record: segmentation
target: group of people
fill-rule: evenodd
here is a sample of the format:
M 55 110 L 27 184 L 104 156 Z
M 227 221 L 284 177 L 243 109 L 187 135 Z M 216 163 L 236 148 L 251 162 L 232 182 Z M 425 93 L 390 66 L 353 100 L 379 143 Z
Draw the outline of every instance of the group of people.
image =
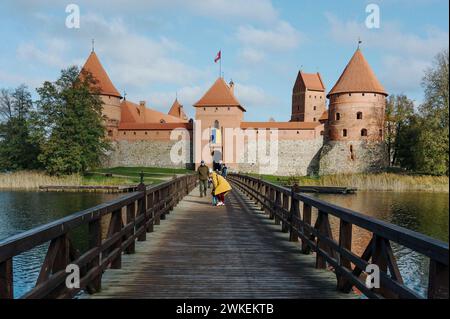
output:
M 206 191 L 213 186 L 211 191 L 212 199 L 212 204 L 215 206 L 224 206 L 225 196 L 231 189 L 231 186 L 226 179 L 227 173 L 227 167 L 224 163 L 220 162 L 213 165 L 214 169 L 208 167 L 203 160 L 202 160 L 198 169 L 199 182 L 200 186 L 200 197 L 206 196 Z

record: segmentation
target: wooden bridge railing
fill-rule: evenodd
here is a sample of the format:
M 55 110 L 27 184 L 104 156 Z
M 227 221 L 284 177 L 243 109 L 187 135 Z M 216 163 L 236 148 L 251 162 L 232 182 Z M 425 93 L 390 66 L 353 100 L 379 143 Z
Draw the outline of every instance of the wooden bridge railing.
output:
M 6 239 L 0 242 L 0 298 L 13 298 L 13 258 L 40 245 L 50 242 L 35 287 L 20 298 L 70 298 L 76 295 L 81 289 L 91 293 L 98 292 L 101 288 L 101 280 L 103 272 L 108 268 L 115 269 L 121 268 L 121 259 L 122 253 L 131 254 L 135 252 L 135 241 L 145 241 L 147 232 L 153 232 L 153 225 L 158 225 L 180 200 L 196 186 L 196 175 L 185 175 L 152 187 L 146 188 L 143 184 L 137 191 L 111 201 L 71 215 Z M 81 254 L 75 247 L 71 236 L 74 230 L 84 227 L 88 230 L 88 249 Z M 67 272 L 66 267 L 70 264 L 78 265 L 80 272 L 80 288 L 67 288 L 66 283 Z
M 410 230 L 363 215 L 358 213 L 297 192 L 294 188 L 290 189 L 250 176 L 235 174 L 229 174 L 229 180 L 262 207 L 277 224 L 281 224 L 282 230 L 290 233 L 290 241 L 296 241 L 301 240 L 301 251 L 305 254 L 316 252 L 316 268 L 326 268 L 330 266 L 337 275 L 337 289 L 349 293 L 354 286 L 370 298 L 424 298 L 418 293 L 407 287 L 404 283 L 391 247 L 391 241 L 408 248 L 429 258 L 429 275 L 428 298 L 448 298 L 448 283 L 449 252 L 448 244 Z M 360 257 L 352 251 L 352 231 L 354 225 L 371 233 L 371 240 Z M 380 288 L 368 288 L 365 283 L 365 271 L 370 262 L 380 268 Z M 330 215 L 336 217 L 339 221 L 339 231 L 338 240 L 334 240 L 330 224 Z M 318 212 L 316 222 L 312 225 L 312 208 L 316 208 Z

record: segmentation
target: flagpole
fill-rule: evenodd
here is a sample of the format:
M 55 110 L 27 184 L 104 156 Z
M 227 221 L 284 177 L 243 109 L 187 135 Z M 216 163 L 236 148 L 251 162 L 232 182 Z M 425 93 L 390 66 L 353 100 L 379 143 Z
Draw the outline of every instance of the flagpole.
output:
M 220 59 L 219 68 L 219 77 L 221 77 L 222 72 L 221 71 L 222 57 L 221 48 L 219 52 L 220 52 L 220 57 L 219 61 Z

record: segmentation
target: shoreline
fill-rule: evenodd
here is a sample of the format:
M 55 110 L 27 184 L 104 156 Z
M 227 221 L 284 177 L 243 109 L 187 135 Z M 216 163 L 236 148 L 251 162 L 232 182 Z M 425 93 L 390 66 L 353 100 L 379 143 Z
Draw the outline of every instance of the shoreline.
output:
M 372 174 L 352 174 L 330 175 L 310 177 L 306 176 L 281 176 L 249 174 L 277 184 L 284 185 L 291 185 L 296 183 L 302 186 L 322 186 L 356 188 L 359 191 L 396 192 L 426 192 L 449 193 L 449 177 L 443 176 L 409 175 L 394 173 L 376 173 Z M 134 175 L 118 175 L 121 177 L 113 177 L 82 175 L 78 174 L 67 176 L 49 176 L 43 172 L 35 171 L 19 171 L 11 173 L 0 173 L 0 191 L 39 191 L 39 188 L 51 186 L 65 188 L 114 187 L 131 187 L 139 184 L 139 178 Z M 148 174 L 144 181 L 148 185 L 155 184 L 164 181 L 166 178 L 155 172 L 154 175 Z M 76 190 L 79 191 L 91 191 L 89 190 Z M 170 178 L 169 174 L 165 177 Z M 142 168 L 136 168 L 137 171 Z

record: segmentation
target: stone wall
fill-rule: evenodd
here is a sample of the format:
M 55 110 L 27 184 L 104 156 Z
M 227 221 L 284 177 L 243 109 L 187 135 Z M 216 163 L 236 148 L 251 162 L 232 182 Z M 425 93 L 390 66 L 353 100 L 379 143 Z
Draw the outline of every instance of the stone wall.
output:
M 244 161 L 238 164 L 238 171 L 245 173 L 267 174 L 283 176 L 298 175 L 302 176 L 316 174 L 319 168 L 319 159 L 320 153 L 323 143 L 323 138 L 319 136 L 319 138 L 307 140 L 278 140 L 278 152 L 273 156 L 277 156 L 277 159 L 271 158 L 272 164 L 274 159 L 279 161 L 273 167 L 266 164 L 261 164 L 258 160 L 253 162 L 248 160 L 248 151 L 256 151 L 256 146 L 249 142 L 244 149 Z M 270 143 L 269 142 L 266 147 L 268 151 L 270 147 Z
M 381 171 L 388 166 L 388 160 L 386 154 L 386 148 L 385 143 L 381 142 L 355 141 L 351 142 L 335 141 L 329 141 L 323 146 L 320 156 L 320 160 L 319 175 L 355 173 L 362 173 L 377 172 Z
M 116 167 L 120 166 L 129 167 L 138 166 L 172 168 L 192 168 L 193 157 L 191 143 L 190 141 L 129 141 L 124 140 L 112 142 L 112 150 L 105 154 L 104 167 Z M 177 155 L 177 159 L 183 159 L 183 161 L 172 161 L 171 157 L 171 153 Z

